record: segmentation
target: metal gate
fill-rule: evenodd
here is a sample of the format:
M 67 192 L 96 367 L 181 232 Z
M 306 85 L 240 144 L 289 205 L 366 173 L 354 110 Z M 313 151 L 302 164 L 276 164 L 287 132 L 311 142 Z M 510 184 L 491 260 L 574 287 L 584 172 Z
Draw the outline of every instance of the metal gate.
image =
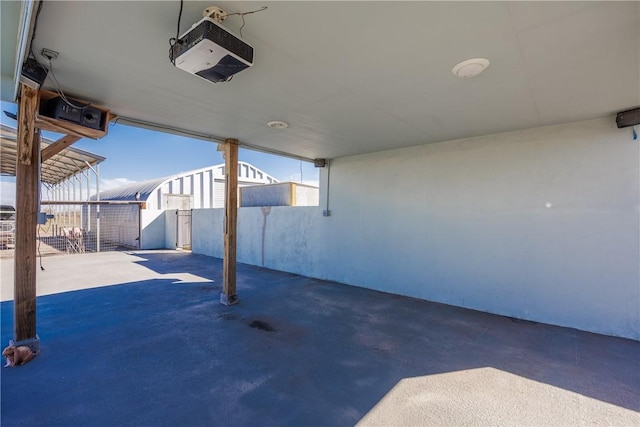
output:
M 192 210 L 177 210 L 177 238 L 176 247 L 182 249 L 187 250 L 191 250 L 191 236 L 192 226 L 191 228 Z

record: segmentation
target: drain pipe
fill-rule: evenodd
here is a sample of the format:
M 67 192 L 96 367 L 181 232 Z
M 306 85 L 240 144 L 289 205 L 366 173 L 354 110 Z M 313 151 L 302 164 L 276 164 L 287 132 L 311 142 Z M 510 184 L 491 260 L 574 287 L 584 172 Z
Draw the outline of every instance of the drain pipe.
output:
M 267 206 L 265 207 L 261 207 L 261 211 L 263 216 L 262 237 L 261 250 L 261 264 L 263 268 L 265 265 L 265 240 L 266 234 L 267 218 L 271 211 L 271 206 Z
M 326 160 L 326 178 L 325 189 L 326 187 L 325 194 L 325 208 L 322 213 L 324 217 L 328 217 L 331 216 L 330 205 L 330 172 L 331 162 L 330 160 Z

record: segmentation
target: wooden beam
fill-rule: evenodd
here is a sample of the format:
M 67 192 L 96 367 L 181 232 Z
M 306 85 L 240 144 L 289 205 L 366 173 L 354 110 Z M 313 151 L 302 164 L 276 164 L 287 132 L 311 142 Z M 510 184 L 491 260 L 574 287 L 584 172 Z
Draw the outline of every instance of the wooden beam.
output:
M 40 131 L 35 128 L 35 118 L 38 106 L 38 92 L 25 85 L 21 85 L 21 96 L 19 101 L 18 146 L 18 161 L 16 165 L 16 212 L 15 235 L 14 272 L 14 342 L 28 345 L 37 351 L 36 322 L 36 234 L 40 179 L 39 174 L 40 158 Z
M 18 162 L 27 165 L 31 165 L 33 147 L 34 135 L 36 129 L 35 124 L 35 119 L 39 106 L 39 95 L 38 91 L 26 85 L 21 84 L 21 96 L 19 102 L 18 127 L 18 133 L 17 137 L 18 143 Z
M 41 162 L 43 163 L 62 151 L 76 142 L 82 138 L 80 136 L 72 135 L 66 135 L 48 146 L 42 150 L 41 158 Z
M 223 276 L 223 290 L 221 296 L 221 304 L 230 305 L 237 303 L 236 282 L 236 256 L 238 193 L 238 141 L 235 139 L 227 139 L 224 146 L 225 168 L 225 216 L 224 239 Z

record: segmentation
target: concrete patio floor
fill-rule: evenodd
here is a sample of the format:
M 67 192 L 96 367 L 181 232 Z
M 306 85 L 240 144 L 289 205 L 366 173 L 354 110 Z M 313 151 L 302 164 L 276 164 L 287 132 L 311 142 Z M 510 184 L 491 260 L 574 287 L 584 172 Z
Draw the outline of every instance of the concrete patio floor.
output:
M 63 425 L 68 426 L 117 425 L 332 426 L 355 425 L 640 425 L 640 342 L 528 322 L 244 265 L 238 265 L 239 304 L 228 308 L 219 304 L 222 262 L 215 258 L 174 251 L 140 251 L 133 253 L 105 253 L 43 258 L 45 271 L 38 271 L 38 333 L 41 339 L 41 355 L 23 367 L 1 369 L 1 425 Z M 1 338 L 4 347 L 13 336 L 12 260 L 2 260 Z

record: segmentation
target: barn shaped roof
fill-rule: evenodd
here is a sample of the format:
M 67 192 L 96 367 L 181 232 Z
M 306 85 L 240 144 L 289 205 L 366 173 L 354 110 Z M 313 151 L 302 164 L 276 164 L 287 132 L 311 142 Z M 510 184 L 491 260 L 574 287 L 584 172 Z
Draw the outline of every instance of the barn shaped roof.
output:
M 157 188 L 162 185 L 165 181 L 173 179 L 173 177 L 163 177 L 129 184 L 119 187 L 101 192 L 100 193 L 100 200 L 106 201 L 113 200 L 136 200 L 136 194 L 140 194 L 139 200 L 146 201 L 151 193 Z
M 156 189 L 173 180 L 204 172 L 213 171 L 215 176 L 220 178 L 224 178 L 224 163 L 203 168 L 189 171 L 174 175 L 132 183 L 113 189 L 100 192 L 100 201 L 119 200 L 134 200 L 147 201 L 150 196 Z M 256 183 L 267 180 L 270 184 L 280 182 L 270 175 L 248 163 L 244 162 L 238 162 L 239 177 L 239 181 L 252 181 Z M 139 192 L 139 198 L 135 197 Z

